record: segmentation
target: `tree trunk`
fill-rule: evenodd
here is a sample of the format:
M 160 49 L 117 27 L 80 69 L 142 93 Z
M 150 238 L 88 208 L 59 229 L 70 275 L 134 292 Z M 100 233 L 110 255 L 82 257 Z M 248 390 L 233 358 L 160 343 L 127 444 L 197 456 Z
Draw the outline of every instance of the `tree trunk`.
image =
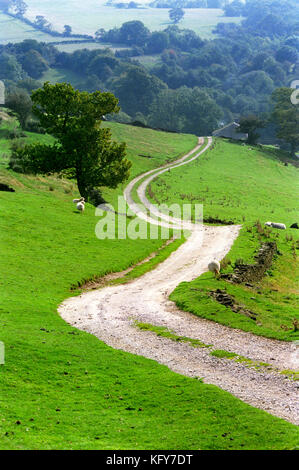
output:
M 82 177 L 82 173 L 80 168 L 78 166 L 76 169 L 76 174 L 77 184 L 80 195 L 86 199 L 87 201 L 88 195 L 86 186 Z

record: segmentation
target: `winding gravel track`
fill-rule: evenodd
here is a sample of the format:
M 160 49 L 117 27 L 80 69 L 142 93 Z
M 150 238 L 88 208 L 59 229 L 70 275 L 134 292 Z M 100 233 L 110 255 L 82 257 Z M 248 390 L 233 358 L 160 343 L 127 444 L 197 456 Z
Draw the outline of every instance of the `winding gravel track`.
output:
M 241 226 L 198 226 L 170 217 L 157 211 L 148 200 L 145 193 L 147 185 L 158 175 L 171 168 L 186 164 L 198 157 L 211 145 L 212 140 L 210 137 L 206 146 L 202 149 L 205 140 L 199 138 L 199 145 L 191 152 L 173 164 L 166 165 L 159 170 L 153 170 L 136 178 L 126 188 L 125 197 L 130 208 L 140 217 L 151 223 L 174 228 L 187 228 L 192 233 L 185 243 L 158 267 L 126 285 L 111 286 L 85 293 L 67 300 L 59 307 L 59 313 L 70 324 L 80 329 L 92 333 L 111 347 L 147 357 L 167 366 L 174 371 L 187 376 L 203 378 L 204 382 L 213 384 L 231 393 L 245 402 L 295 424 L 299 424 L 298 385 L 276 371 L 264 369 L 259 371 L 255 369 L 228 359 L 220 359 L 210 355 L 211 348 L 195 348 L 186 343 L 177 342 L 158 336 L 152 332 L 139 330 L 135 325 L 136 321 L 166 327 L 177 335 L 198 339 L 216 349 L 222 349 L 242 355 L 255 361 L 265 362 L 278 369 L 295 369 L 298 364 L 298 352 L 294 344 L 264 338 L 202 319 L 188 313 L 180 311 L 167 297 L 180 282 L 193 280 L 207 270 L 207 264 L 212 258 L 222 259 L 231 247 L 239 232 Z M 145 177 L 138 189 L 138 195 L 146 209 L 151 210 L 151 215 L 137 207 L 131 196 L 133 187 Z

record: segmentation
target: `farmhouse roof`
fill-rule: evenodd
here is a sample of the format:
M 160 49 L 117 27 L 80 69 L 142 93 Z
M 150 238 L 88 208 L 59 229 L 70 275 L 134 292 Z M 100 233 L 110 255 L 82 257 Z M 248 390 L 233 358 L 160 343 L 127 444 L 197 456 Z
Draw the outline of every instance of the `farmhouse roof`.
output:
M 247 140 L 248 136 L 248 134 L 238 132 L 238 128 L 241 126 L 238 123 L 234 122 L 231 123 L 219 129 L 214 131 L 212 134 L 214 136 L 228 138 L 238 140 Z

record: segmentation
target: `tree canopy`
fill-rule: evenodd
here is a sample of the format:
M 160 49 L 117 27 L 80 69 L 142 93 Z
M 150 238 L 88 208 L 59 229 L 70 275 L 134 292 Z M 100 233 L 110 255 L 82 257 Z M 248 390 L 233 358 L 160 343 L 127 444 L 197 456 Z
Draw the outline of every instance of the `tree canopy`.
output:
M 299 78 L 298 53 L 299 49 L 298 28 L 299 4 L 297 0 L 254 0 L 226 2 L 221 0 L 219 4 L 241 9 L 243 20 L 237 23 L 219 23 L 214 31 L 217 35 L 205 40 L 193 31 L 171 23 L 162 31 L 151 31 L 140 21 L 135 20 L 124 23 L 121 27 L 108 30 L 98 29 L 95 40 L 105 43 L 122 44 L 127 47 L 114 51 L 110 49 L 83 49 L 68 53 L 60 51 L 50 44 L 29 40 L 16 44 L 0 45 L 0 60 L 1 78 L 5 84 L 7 92 L 22 87 L 25 79 L 39 79 L 47 68 L 71 72 L 70 78 L 79 90 L 91 92 L 98 90 L 111 91 L 119 99 L 123 114 L 122 119 L 134 121 L 137 113 L 142 113 L 145 125 L 153 121 L 152 105 L 155 101 L 156 116 L 162 116 L 165 96 L 170 99 L 171 93 L 161 91 L 168 90 L 185 94 L 186 100 L 195 88 L 202 90 L 221 108 L 223 115 L 216 128 L 247 115 L 263 116 L 272 111 L 270 98 L 275 88 L 286 87 Z M 174 8 L 186 8 L 192 2 L 200 2 L 201 7 L 216 5 L 218 0 L 159 0 L 153 7 Z M 274 138 L 272 127 L 267 126 L 261 138 Z M 192 132 L 193 126 L 189 118 L 184 120 L 186 132 Z M 176 106 L 177 116 L 171 116 L 171 120 L 180 121 L 182 111 Z M 45 17 L 37 17 L 38 25 L 46 24 Z M 164 97 L 159 104 L 156 96 Z
M 260 136 L 260 134 L 256 132 L 258 130 L 256 129 L 261 129 L 265 127 L 265 121 L 254 115 L 248 115 L 250 116 L 245 116 L 240 119 L 240 126 L 237 132 L 246 133 L 248 134 L 248 138 L 247 140 L 248 144 L 255 145 Z
M 13 110 L 17 114 L 22 128 L 26 128 L 26 123 L 31 113 L 32 103 L 29 95 L 27 91 L 23 89 L 18 89 L 6 96 L 6 106 Z
M 175 24 L 179 23 L 183 18 L 185 14 L 184 10 L 183 9 L 179 7 L 174 7 L 176 8 L 172 8 L 169 12 L 169 17 L 171 21 Z
M 40 121 L 42 127 L 50 134 L 56 138 L 55 145 L 27 145 L 15 152 L 14 159 L 19 161 L 20 165 L 24 170 L 36 173 L 58 172 L 64 170 L 69 170 L 71 175 L 76 178 L 80 194 L 87 199 L 93 190 L 102 186 L 115 187 L 128 178 L 131 164 L 126 158 L 126 147 L 124 143 L 118 144 L 111 140 L 111 133 L 109 129 L 100 127 L 102 117 L 106 114 L 119 112 L 118 101 L 113 94 L 106 92 L 102 93 L 98 91 L 91 93 L 74 90 L 71 85 L 64 83 L 52 85 L 47 81 L 42 88 L 32 92 L 33 112 Z
M 291 96 L 294 90 L 289 88 L 279 88 L 272 94 L 272 98 L 274 105 L 274 109 L 271 117 L 277 126 L 277 130 L 276 134 L 278 138 L 283 140 L 288 143 L 291 147 L 291 151 L 294 155 L 299 145 L 299 114 L 298 105 L 292 103 Z
M 222 116 L 222 112 L 213 99 L 209 97 L 206 91 L 198 88 L 190 89 L 186 87 L 182 87 L 177 90 L 164 90 L 157 96 L 150 109 L 149 122 L 153 127 L 170 130 L 178 132 L 190 132 L 199 135 L 208 135 L 217 127 L 218 123 Z

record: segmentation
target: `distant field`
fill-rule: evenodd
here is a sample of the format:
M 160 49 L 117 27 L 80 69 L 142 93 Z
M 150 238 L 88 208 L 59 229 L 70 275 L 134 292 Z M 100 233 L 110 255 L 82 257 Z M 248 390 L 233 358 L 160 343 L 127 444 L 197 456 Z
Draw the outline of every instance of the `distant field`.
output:
M 104 6 L 105 0 L 87 0 L 83 3 L 79 3 L 75 0 L 67 0 L 63 3 L 56 1 L 44 0 L 42 3 L 36 0 L 27 0 L 28 8 L 27 17 L 34 21 L 35 15 L 44 15 L 52 24 L 55 30 L 62 31 L 65 24 L 71 25 L 75 34 L 94 34 L 96 30 L 100 28 L 108 29 L 121 26 L 124 22 L 132 20 L 140 20 L 152 31 L 165 29 L 171 24 L 169 20 L 168 9 L 142 8 L 125 10 Z M 219 22 L 240 22 L 241 18 L 229 18 L 223 17 L 223 11 L 219 9 L 187 9 L 183 20 L 179 27 L 192 29 L 202 37 L 207 39 L 213 36 L 212 31 Z M 45 42 L 62 41 L 66 38 L 54 37 L 46 33 L 36 30 L 21 21 L 0 13 L 0 44 L 5 44 L 9 42 L 19 42 L 25 39 L 34 39 Z M 69 52 L 79 49 L 86 48 L 90 49 L 104 47 L 93 43 L 82 43 L 59 46 L 59 50 Z M 122 47 L 114 47 L 118 49 Z
M 65 24 L 71 25 L 74 33 L 83 33 L 92 34 L 99 28 L 109 29 L 120 25 L 129 20 L 139 20 L 152 30 L 162 30 L 170 25 L 168 13 L 169 9 L 156 9 L 150 8 L 122 10 L 104 6 L 105 0 L 87 0 L 83 3 L 76 0 L 67 0 L 63 3 L 57 0 L 44 0 L 41 2 L 38 0 L 28 0 L 27 3 L 29 7 L 27 14 L 28 18 L 33 18 L 38 14 L 44 15 L 53 25 L 55 29 L 62 31 Z M 222 9 L 187 9 L 183 21 L 179 24 L 183 28 L 191 28 L 205 38 L 210 37 L 212 30 L 217 23 L 222 22 L 241 22 L 240 18 L 224 18 Z
M 61 52 L 71 53 L 79 49 L 86 49 L 90 50 L 103 49 L 108 48 L 113 50 L 114 51 L 125 49 L 127 49 L 127 47 L 123 46 L 116 46 L 108 43 L 82 42 L 83 43 L 63 44 L 55 45 L 56 48 Z
M 151 68 L 156 65 L 159 61 L 160 59 L 160 55 L 158 54 L 154 54 L 156 55 L 146 55 L 142 56 L 134 57 L 134 60 L 136 60 L 146 67 Z
M 74 86 L 75 86 L 86 78 L 82 75 L 81 77 L 79 74 L 63 68 L 55 69 L 57 68 L 50 68 L 45 72 L 40 80 L 40 82 L 44 82 L 48 81 L 52 84 L 65 82 L 70 83 Z
M 0 12 L 0 44 L 6 44 L 10 42 L 14 43 L 22 41 L 26 39 L 35 39 L 39 41 L 49 42 L 59 40 L 63 40 L 66 38 L 54 38 L 48 34 L 38 31 L 26 24 L 19 20 L 13 18 Z

